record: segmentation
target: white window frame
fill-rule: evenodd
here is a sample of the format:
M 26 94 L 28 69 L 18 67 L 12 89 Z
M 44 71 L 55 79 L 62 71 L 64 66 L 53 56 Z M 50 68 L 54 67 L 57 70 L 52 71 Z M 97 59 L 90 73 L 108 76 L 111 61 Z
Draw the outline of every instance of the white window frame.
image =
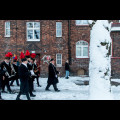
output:
M 26 22 L 26 29 L 27 35 L 26 33 L 27 37 L 27 41 L 40 41 L 40 39 L 34 39 L 34 30 L 40 30 L 40 26 L 39 28 L 34 28 L 34 23 L 39 23 L 40 25 L 40 22 Z M 28 36 L 28 30 L 33 30 L 33 39 L 29 39 Z M 27 25 L 29 23 L 33 23 L 33 28 L 28 28 Z
M 76 25 L 84 25 L 88 25 L 88 21 L 87 19 L 87 23 L 84 23 L 85 20 L 76 20 Z M 78 24 L 78 22 L 77 21 L 82 21 Z
M 10 33 L 8 36 L 6 31 L 9 30 L 10 32 L 10 25 L 8 29 L 6 24 L 9 23 L 10 23 L 10 21 L 6 21 L 5 24 L 5 37 L 10 37 Z
M 62 37 L 62 22 L 56 22 L 56 37 Z M 61 32 L 61 34 L 59 36 L 57 32 L 59 29 Z M 58 25 L 61 25 L 61 28 L 58 28 Z
M 87 42 L 83 40 L 79 41 L 76 43 L 76 59 L 77 58 L 88 58 L 89 56 L 89 51 L 87 56 L 83 56 L 83 48 L 86 47 L 88 48 L 88 52 L 89 50 L 89 46 L 88 42 Z M 77 56 L 77 48 L 80 47 L 81 47 L 81 56 Z M 84 42 L 88 44 L 86 45 L 77 45 L 77 44 L 81 42 Z
M 56 56 L 56 66 L 58 67 L 62 67 L 62 54 L 61 53 L 57 53 Z M 61 64 L 58 64 L 57 62 L 58 58 L 57 55 L 61 55 L 60 61 L 61 59 Z

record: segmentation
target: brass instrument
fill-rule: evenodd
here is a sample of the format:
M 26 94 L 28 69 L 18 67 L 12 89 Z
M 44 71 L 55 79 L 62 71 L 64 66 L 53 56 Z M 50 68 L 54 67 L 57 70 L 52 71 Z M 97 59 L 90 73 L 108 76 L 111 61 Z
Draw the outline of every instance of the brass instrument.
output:
M 12 71 L 11 70 L 11 75 L 13 72 L 14 77 L 16 74 L 16 72 L 14 68 L 12 63 L 10 63 Z
M 15 75 L 11 75 L 11 77 L 7 70 L 5 66 L 3 68 L 4 72 L 5 70 L 5 75 L 9 78 L 13 77 Z
M 41 65 L 37 67 L 34 71 L 35 73 L 39 71 L 39 69 L 37 68 L 41 67 Z

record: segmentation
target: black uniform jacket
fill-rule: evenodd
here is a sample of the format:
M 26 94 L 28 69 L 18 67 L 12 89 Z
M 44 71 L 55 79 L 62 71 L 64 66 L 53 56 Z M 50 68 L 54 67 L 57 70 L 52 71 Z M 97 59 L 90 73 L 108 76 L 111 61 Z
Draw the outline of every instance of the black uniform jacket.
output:
M 20 88 L 20 92 L 23 94 L 29 92 L 29 78 L 31 74 L 28 69 L 25 65 L 21 64 L 18 70 L 21 83 Z
M 4 65 L 5 67 L 6 68 L 8 73 L 9 73 L 10 76 L 11 74 L 11 68 L 10 63 L 8 64 L 7 65 L 5 61 L 4 60 L 1 64 L 1 69 L 4 70 Z

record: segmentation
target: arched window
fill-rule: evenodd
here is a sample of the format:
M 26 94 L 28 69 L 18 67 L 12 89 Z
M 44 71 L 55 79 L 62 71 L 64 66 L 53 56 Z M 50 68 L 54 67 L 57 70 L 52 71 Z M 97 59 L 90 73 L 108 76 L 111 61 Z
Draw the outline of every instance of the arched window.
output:
M 88 42 L 81 40 L 83 41 L 78 41 L 76 44 L 76 58 L 88 58 Z

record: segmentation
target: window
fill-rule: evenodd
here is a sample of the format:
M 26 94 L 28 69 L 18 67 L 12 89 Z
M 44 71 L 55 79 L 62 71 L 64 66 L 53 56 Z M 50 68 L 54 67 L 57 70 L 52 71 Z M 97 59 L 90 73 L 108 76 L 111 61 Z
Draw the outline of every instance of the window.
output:
M 58 54 L 60 53 L 56 54 L 56 65 L 59 67 L 63 66 L 62 65 L 62 54 Z
M 85 41 L 80 41 L 76 43 L 76 58 L 88 58 L 88 43 Z
M 56 37 L 62 37 L 62 22 L 56 22 Z
M 5 22 L 5 37 L 10 37 L 10 22 Z
M 76 25 L 88 25 L 88 20 L 76 20 Z
M 40 22 L 27 22 L 27 41 L 40 41 Z

